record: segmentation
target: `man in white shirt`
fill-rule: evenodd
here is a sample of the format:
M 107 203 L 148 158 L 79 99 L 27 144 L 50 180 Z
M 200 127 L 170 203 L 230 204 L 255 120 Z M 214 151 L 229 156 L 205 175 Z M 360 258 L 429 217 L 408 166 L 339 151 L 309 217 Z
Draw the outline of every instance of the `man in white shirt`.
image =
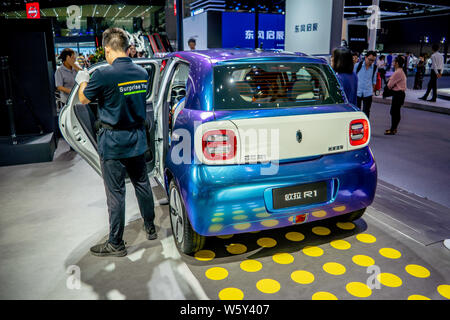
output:
M 443 56 L 439 52 L 439 44 L 433 44 L 432 49 L 433 53 L 431 57 L 432 63 L 432 68 L 430 78 L 425 96 L 418 98 L 422 100 L 426 100 L 432 89 L 432 97 L 431 102 L 436 102 L 437 94 L 437 79 L 441 78 L 443 71 L 444 64 L 444 60 Z

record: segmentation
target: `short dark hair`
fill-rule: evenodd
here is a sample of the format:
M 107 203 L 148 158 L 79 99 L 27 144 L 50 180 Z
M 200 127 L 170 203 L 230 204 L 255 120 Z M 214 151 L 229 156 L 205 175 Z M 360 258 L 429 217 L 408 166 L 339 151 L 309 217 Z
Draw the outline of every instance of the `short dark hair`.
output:
M 127 35 L 123 29 L 119 28 L 109 28 L 103 32 L 102 42 L 102 46 L 104 47 L 109 46 L 112 50 L 117 51 L 121 51 L 126 52 L 127 49 L 129 45 L 129 40 Z
M 59 57 L 62 62 L 65 62 L 67 58 L 68 57 L 72 56 L 75 52 L 75 51 L 69 48 L 64 48 Z
M 438 51 L 440 47 L 439 44 L 436 43 L 432 45 L 432 49 L 434 53 L 435 52 Z
M 196 40 L 192 38 L 188 40 L 188 44 L 192 42 L 192 43 L 196 44 Z
M 346 48 L 342 47 L 340 47 L 333 50 L 333 69 L 338 73 L 347 73 L 351 74 L 353 71 L 353 57 L 351 53 L 351 51 Z
M 360 54 L 358 53 L 360 52 L 353 51 L 352 54 L 352 56 L 358 56 L 358 58 Z
M 378 54 L 374 51 L 371 50 L 367 52 L 365 56 L 367 57 L 371 55 L 376 57 L 377 55 Z
M 384 54 L 383 56 L 382 54 L 379 58 L 380 60 L 384 60 L 385 58 Z
M 400 68 L 402 68 L 404 66 L 405 62 L 405 58 L 402 56 L 398 56 L 393 60 L 397 62 Z

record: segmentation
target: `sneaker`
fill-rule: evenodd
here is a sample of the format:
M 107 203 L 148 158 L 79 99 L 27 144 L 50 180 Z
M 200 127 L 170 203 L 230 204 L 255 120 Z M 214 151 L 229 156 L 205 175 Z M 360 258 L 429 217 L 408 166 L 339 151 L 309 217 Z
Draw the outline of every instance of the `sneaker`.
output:
M 145 224 L 143 225 L 143 229 L 146 233 L 146 236 L 148 240 L 153 240 L 157 239 L 157 234 L 156 229 L 153 223 L 150 228 L 146 228 Z
M 419 97 L 418 99 L 426 101 L 427 98 L 425 97 Z
M 93 255 L 98 256 L 104 257 L 109 256 L 122 257 L 127 255 L 127 251 L 123 240 L 119 245 L 114 245 L 108 241 L 104 242 L 106 243 L 99 244 L 94 246 L 90 248 L 90 251 Z

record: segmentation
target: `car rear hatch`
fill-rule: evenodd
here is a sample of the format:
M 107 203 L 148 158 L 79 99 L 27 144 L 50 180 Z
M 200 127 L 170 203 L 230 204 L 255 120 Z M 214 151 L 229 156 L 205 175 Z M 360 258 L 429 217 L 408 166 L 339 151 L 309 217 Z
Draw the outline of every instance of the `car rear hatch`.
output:
M 370 134 L 370 125 L 364 113 L 357 111 L 352 106 L 347 105 L 339 84 L 334 74 L 326 64 L 322 63 L 279 62 L 275 63 L 251 63 L 247 61 L 243 63 L 219 66 L 214 67 L 214 112 L 216 121 L 205 123 L 201 126 L 203 159 L 208 164 L 239 164 L 275 161 L 284 162 L 294 161 L 361 148 L 369 144 Z

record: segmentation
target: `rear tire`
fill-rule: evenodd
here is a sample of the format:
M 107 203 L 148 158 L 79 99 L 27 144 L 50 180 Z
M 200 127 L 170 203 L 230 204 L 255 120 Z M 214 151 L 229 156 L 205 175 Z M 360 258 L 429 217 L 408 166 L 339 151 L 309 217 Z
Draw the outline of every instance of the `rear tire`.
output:
M 189 254 L 201 250 L 205 243 L 205 237 L 195 232 L 192 227 L 187 216 L 185 206 L 177 185 L 176 184 L 174 179 L 172 179 L 169 186 L 169 208 L 172 231 L 177 248 L 185 254 Z
M 358 219 L 362 217 L 366 209 L 367 208 L 364 208 L 362 209 L 348 213 L 342 216 L 342 217 L 344 221 L 351 222 Z

